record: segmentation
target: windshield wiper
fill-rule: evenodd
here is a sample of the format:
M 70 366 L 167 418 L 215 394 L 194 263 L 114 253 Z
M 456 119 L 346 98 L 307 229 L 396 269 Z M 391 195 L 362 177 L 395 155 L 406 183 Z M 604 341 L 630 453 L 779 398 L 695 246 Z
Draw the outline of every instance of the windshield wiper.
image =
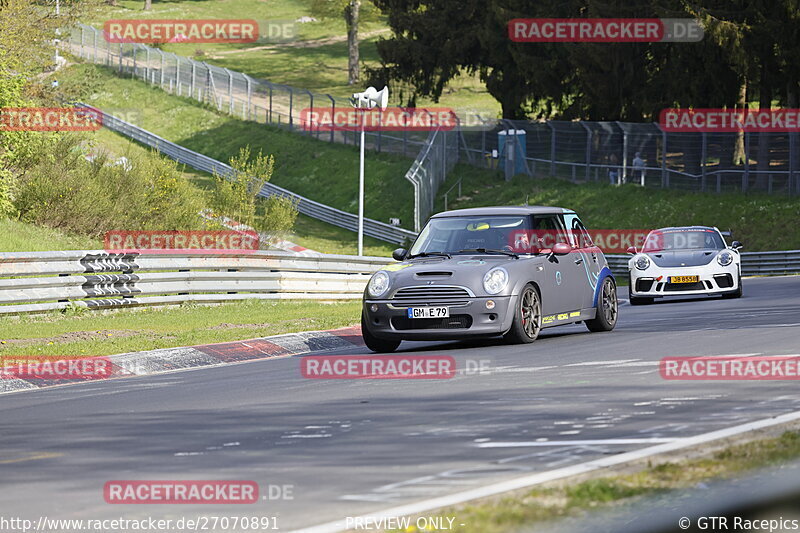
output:
M 451 254 L 444 252 L 433 251 L 429 252 L 422 252 L 413 255 L 409 255 L 409 260 L 417 257 L 421 257 L 440 256 L 445 257 L 451 260 Z
M 517 253 L 510 251 L 498 249 L 475 248 L 473 249 L 464 249 L 459 251 L 459 253 L 465 253 L 470 252 L 488 254 L 501 254 L 510 256 L 517 259 L 520 257 Z

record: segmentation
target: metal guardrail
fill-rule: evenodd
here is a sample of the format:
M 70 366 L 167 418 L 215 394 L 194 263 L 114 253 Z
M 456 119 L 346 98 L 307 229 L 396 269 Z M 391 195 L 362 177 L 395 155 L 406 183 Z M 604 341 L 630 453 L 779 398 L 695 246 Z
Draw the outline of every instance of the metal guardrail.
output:
M 0 253 L 0 315 L 51 311 L 76 306 L 92 309 L 100 309 L 195 302 L 208 303 L 252 299 L 311 299 L 316 300 L 359 299 L 372 272 L 393 261 L 387 258 L 332 255 L 305 257 L 286 252 L 256 251 L 249 253 L 220 254 L 216 253 L 166 254 L 111 253 L 101 250 L 14 253 Z
M 198 170 L 211 173 L 215 172 L 224 176 L 232 175 L 233 170 L 229 165 L 171 142 L 157 135 L 86 104 L 76 104 L 77 106 L 94 110 L 102 116 L 103 126 L 152 148 L 168 157 Z M 267 182 L 258 195 L 264 197 L 276 195 L 290 198 L 297 202 L 298 211 L 303 214 L 330 224 L 357 232 L 358 224 L 358 216 L 309 199 L 273 184 Z M 407 239 L 413 239 L 417 236 L 415 232 L 371 219 L 364 218 L 364 234 L 387 242 L 402 243 Z
M 794 274 L 800 273 L 800 250 L 793 250 L 789 251 L 747 252 L 741 253 L 742 261 L 742 276 L 760 276 Z M 627 276 L 630 255 L 622 255 L 610 254 L 606 256 L 609 267 L 616 276 Z
M 0 253 L 0 315 L 51 311 L 77 306 L 93 309 L 172 304 L 187 302 L 211 303 L 251 299 L 304 299 L 325 300 L 359 298 L 372 272 L 394 261 L 388 258 L 335 255 L 301 256 L 288 252 L 261 251 L 225 254 L 203 252 L 187 254 L 153 253 L 111 253 L 101 250 L 69 251 Z M 800 273 L 800 250 L 777 252 L 743 252 L 742 275 L 775 275 Z M 628 255 L 607 255 L 609 266 L 617 276 L 627 276 Z

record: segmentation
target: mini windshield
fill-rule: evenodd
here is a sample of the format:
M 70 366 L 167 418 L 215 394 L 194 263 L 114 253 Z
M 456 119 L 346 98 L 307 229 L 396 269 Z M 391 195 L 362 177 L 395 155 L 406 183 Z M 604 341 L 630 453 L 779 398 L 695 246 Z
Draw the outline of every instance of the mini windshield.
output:
M 469 253 L 465 250 L 501 250 L 510 251 L 515 248 L 515 238 L 520 235 L 530 230 L 530 216 L 473 216 L 438 218 L 431 219 L 422 231 L 410 250 L 410 256 L 429 254 L 437 252 L 450 254 Z
M 673 230 L 659 230 L 651 232 L 648 236 L 642 252 L 674 251 L 679 250 L 706 249 L 721 249 L 725 248 L 725 244 L 718 232 L 710 229 L 677 229 Z

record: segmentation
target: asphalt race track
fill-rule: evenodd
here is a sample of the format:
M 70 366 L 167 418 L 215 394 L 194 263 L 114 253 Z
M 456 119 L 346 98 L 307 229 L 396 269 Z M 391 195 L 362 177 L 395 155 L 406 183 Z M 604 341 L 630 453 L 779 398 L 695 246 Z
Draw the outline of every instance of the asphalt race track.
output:
M 72 385 L 0 396 L 0 514 L 31 518 L 178 517 L 208 515 L 278 516 L 279 529 L 285 531 L 394 507 L 618 453 L 800 410 L 800 392 L 793 381 L 729 382 L 662 380 L 657 361 L 666 356 L 800 354 L 800 276 L 744 280 L 745 297 L 738 300 L 705 299 L 667 302 L 642 307 L 620 306 L 620 322 L 613 333 L 589 333 L 583 325 L 549 329 L 533 345 L 507 346 L 497 341 L 402 344 L 401 353 L 452 355 L 461 367 L 483 363 L 484 372 L 460 372 L 451 380 L 312 380 L 300 376 L 300 356 L 155 376 Z M 102 498 L 105 481 L 126 479 L 232 479 L 257 481 L 264 496 L 269 485 L 292 485 L 292 499 L 266 500 L 247 506 L 109 505 Z M 629 443 L 581 442 L 624 438 Z M 335 354 L 369 353 L 363 348 Z

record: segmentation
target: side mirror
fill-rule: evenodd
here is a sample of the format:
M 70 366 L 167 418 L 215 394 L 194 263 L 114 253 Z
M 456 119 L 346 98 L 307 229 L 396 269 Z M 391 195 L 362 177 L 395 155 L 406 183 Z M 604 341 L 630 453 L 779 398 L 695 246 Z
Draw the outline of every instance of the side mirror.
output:
M 565 255 L 572 252 L 572 246 L 566 243 L 558 243 L 553 245 L 551 249 L 554 255 Z
M 739 241 L 733 241 L 731 245 L 732 248 L 736 250 L 743 248 L 743 244 Z
M 635 255 L 637 252 L 636 248 L 632 246 L 630 247 L 628 247 L 626 251 L 627 254 Z
M 403 248 L 397 248 L 399 249 L 395 249 L 392 253 L 392 258 L 397 261 L 403 261 L 407 254 L 407 250 Z

